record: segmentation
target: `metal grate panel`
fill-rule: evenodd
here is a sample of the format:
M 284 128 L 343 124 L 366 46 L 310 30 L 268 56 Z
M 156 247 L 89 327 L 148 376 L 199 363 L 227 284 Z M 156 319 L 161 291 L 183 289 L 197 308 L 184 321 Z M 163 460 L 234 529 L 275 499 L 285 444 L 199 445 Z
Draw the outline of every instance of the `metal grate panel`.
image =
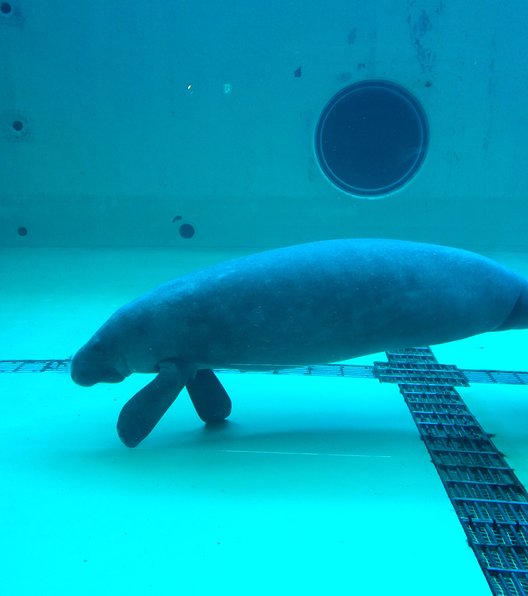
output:
M 513 384 L 528 385 L 528 372 L 518 371 L 474 370 L 458 369 L 453 365 L 442 365 L 431 361 L 430 354 L 425 347 L 422 352 L 415 354 L 404 351 L 397 353 L 403 360 L 389 371 L 389 363 L 377 362 L 373 366 L 345 364 L 325 364 L 294 367 L 276 366 L 269 370 L 258 371 L 262 374 L 269 374 L 340 377 L 351 378 L 376 378 L 382 382 L 410 383 L 416 392 L 421 386 L 426 395 L 432 384 L 443 388 L 448 382 L 455 386 L 466 386 L 470 383 Z M 70 359 L 13 359 L 11 360 L 0 360 L 0 373 L 32 373 L 51 372 L 70 373 Z M 257 371 L 245 372 L 234 369 L 217 369 L 217 372 L 224 374 L 250 374 Z M 413 370 L 412 365 L 418 365 Z
M 375 363 L 374 370 L 381 382 L 397 382 L 414 420 L 458 516 L 471 546 L 487 579 L 493 594 L 499 596 L 523 596 L 528 594 L 528 494 L 501 454 L 469 410 L 456 390 L 454 385 L 466 385 L 472 374 L 459 376 L 456 368 L 439 365 L 429 348 L 419 348 L 414 355 L 412 350 L 388 354 L 388 363 Z M 506 373 L 501 377 L 505 382 L 524 383 L 523 373 Z M 483 382 L 500 382 L 497 371 L 481 371 Z
M 70 373 L 70 359 L 40 360 L 34 360 L 26 359 L 24 360 L 0 360 L 0 373 L 31 373 L 54 372 L 59 372 Z
M 374 374 L 381 382 L 404 383 L 416 384 L 425 383 L 428 385 L 434 384 L 439 385 L 466 386 L 469 384 L 463 372 L 453 365 L 444 365 L 426 360 L 421 354 L 417 361 L 410 361 L 405 353 L 405 360 L 401 362 L 393 359 L 387 363 L 379 362 L 374 362 Z

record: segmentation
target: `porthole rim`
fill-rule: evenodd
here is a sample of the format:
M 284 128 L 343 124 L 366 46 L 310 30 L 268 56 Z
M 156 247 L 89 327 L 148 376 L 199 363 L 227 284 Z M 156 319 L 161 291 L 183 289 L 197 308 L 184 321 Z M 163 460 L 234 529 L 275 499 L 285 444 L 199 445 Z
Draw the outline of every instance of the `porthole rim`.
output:
M 333 187 L 350 197 L 369 200 L 383 199 L 403 190 L 416 176 L 422 168 L 428 154 L 430 143 L 430 129 L 428 116 L 422 103 L 418 97 L 404 85 L 391 79 L 377 78 L 362 79 L 349 84 L 335 92 L 324 105 L 316 122 L 313 138 L 313 150 L 317 164 L 324 177 Z M 340 178 L 335 175 L 325 159 L 320 158 L 325 156 L 320 147 L 320 141 L 322 124 L 327 118 L 331 110 L 339 100 L 355 90 L 375 86 L 389 89 L 404 99 L 413 108 L 420 126 L 421 136 L 421 149 L 411 168 L 393 183 L 371 190 L 359 188 L 347 183 L 339 184 Z

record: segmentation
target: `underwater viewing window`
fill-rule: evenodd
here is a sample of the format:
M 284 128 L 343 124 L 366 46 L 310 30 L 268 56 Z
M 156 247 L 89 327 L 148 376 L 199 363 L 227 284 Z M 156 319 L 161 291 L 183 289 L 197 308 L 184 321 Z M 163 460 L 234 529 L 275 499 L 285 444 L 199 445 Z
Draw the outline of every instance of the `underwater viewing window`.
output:
M 374 197 L 388 194 L 402 187 L 414 176 L 422 164 L 427 151 L 429 136 L 427 118 L 422 107 L 416 98 L 402 86 L 388 81 L 368 80 L 348 86 L 332 97 L 323 110 L 317 124 L 315 138 L 315 150 L 320 167 L 327 178 L 341 190 L 360 197 Z

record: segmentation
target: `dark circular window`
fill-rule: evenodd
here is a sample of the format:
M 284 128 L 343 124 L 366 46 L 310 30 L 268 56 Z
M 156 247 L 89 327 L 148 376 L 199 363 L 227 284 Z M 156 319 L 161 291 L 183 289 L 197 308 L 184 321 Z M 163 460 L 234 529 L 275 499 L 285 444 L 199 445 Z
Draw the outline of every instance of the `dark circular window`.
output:
M 360 82 L 344 88 L 333 97 L 323 110 L 316 128 L 315 149 L 319 163 L 325 175 L 339 188 L 354 195 L 372 197 L 387 194 L 401 187 L 414 176 L 424 160 L 428 145 L 428 126 L 425 112 L 415 97 L 400 85 L 388 81 L 370 80 Z

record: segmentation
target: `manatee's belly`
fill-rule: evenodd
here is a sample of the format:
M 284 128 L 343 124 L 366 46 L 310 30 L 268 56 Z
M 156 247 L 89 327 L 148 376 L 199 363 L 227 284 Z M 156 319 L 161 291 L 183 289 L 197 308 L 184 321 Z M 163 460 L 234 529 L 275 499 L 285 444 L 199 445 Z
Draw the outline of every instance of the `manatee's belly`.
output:
M 300 365 L 343 360 L 382 351 L 414 346 L 440 343 L 473 334 L 447 327 L 445 318 L 434 323 L 435 313 L 409 313 L 397 308 L 392 311 L 374 308 L 355 317 L 353 313 L 336 309 L 325 314 L 315 312 L 311 315 L 308 311 L 287 316 L 273 316 L 267 324 L 252 324 L 251 319 L 239 320 L 231 327 L 218 326 L 216 321 L 205 327 L 204 341 L 195 347 L 196 359 L 206 360 L 215 366 L 257 365 Z M 477 333 L 488 329 L 472 328 Z

